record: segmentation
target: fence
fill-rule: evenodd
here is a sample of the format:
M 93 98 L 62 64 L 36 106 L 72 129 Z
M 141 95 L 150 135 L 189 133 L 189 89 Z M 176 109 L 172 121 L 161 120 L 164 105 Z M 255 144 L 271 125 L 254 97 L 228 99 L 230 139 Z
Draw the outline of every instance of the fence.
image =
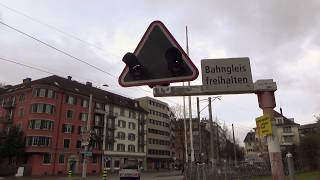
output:
M 234 166 L 225 162 L 221 163 L 213 166 L 212 165 L 204 164 L 198 164 L 188 165 L 186 168 L 185 175 L 187 180 L 248 180 L 252 178 L 253 177 L 262 176 L 266 176 L 271 175 L 271 170 L 269 166 L 268 165 L 260 164 L 251 164 L 242 163 L 238 166 Z

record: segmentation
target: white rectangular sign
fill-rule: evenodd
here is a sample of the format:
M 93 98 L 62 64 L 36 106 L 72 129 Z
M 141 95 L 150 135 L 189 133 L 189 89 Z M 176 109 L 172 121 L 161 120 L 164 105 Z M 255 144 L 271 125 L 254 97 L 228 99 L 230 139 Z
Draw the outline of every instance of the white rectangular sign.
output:
M 204 88 L 208 90 L 211 89 L 215 91 L 224 92 L 249 92 L 247 93 L 253 92 L 254 87 L 253 86 L 251 70 L 249 58 L 245 57 L 243 58 L 236 58 L 214 59 L 205 59 L 201 60 L 202 77 L 202 81 Z

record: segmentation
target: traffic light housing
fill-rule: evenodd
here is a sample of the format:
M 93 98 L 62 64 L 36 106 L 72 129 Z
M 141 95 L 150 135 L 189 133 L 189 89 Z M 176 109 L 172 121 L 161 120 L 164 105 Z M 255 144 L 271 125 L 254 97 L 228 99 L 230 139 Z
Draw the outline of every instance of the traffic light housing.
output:
M 196 67 L 188 56 L 183 50 L 162 22 L 158 21 L 153 21 L 150 25 L 141 40 L 134 52 L 135 53 L 126 53 L 122 60 L 126 65 L 126 66 L 119 77 L 119 84 L 124 87 L 147 85 L 151 87 L 158 85 L 169 85 L 170 83 L 177 82 L 191 81 L 196 79 L 199 73 Z
M 136 56 L 132 53 L 128 53 L 130 52 L 126 53 L 122 60 L 128 67 L 129 69 L 129 71 L 134 79 L 136 80 L 140 80 L 141 79 L 145 76 L 147 76 L 146 72 L 145 72 L 144 68 L 139 61 Z
M 178 76 L 184 73 L 184 69 L 182 55 L 180 51 L 176 48 L 175 47 L 171 47 L 167 49 L 165 54 L 165 58 L 167 62 L 169 72 L 170 71 L 172 75 L 173 76 Z

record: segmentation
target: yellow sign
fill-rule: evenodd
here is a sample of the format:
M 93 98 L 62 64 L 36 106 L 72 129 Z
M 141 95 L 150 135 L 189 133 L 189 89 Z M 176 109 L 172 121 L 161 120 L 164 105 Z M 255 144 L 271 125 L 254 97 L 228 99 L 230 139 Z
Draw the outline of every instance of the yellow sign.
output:
M 264 115 L 264 116 L 257 117 L 256 119 L 256 123 L 257 129 L 259 136 L 273 135 L 272 134 L 272 129 L 271 118 L 268 116 Z

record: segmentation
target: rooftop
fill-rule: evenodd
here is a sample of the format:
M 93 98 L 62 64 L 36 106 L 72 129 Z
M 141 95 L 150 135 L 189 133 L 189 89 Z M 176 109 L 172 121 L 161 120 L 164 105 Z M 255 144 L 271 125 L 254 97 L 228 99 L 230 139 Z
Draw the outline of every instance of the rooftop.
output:
M 36 85 L 46 85 L 55 87 L 59 89 L 67 91 L 68 93 L 72 93 L 79 94 L 84 96 L 88 96 L 92 94 L 95 101 L 102 102 L 102 103 L 106 102 L 121 106 L 127 107 L 133 109 L 140 111 L 144 111 L 139 105 L 138 101 L 116 94 L 97 88 L 92 86 L 92 83 L 88 82 L 85 85 L 79 82 L 71 79 L 69 76 L 68 79 L 56 75 L 52 75 L 47 77 L 31 81 L 31 78 L 24 79 L 24 83 L 12 86 L 6 86 L 5 89 L 0 89 L 0 95 L 14 92 L 20 90 L 24 89 L 29 88 Z M 30 80 L 29 82 L 25 81 L 26 80 Z

